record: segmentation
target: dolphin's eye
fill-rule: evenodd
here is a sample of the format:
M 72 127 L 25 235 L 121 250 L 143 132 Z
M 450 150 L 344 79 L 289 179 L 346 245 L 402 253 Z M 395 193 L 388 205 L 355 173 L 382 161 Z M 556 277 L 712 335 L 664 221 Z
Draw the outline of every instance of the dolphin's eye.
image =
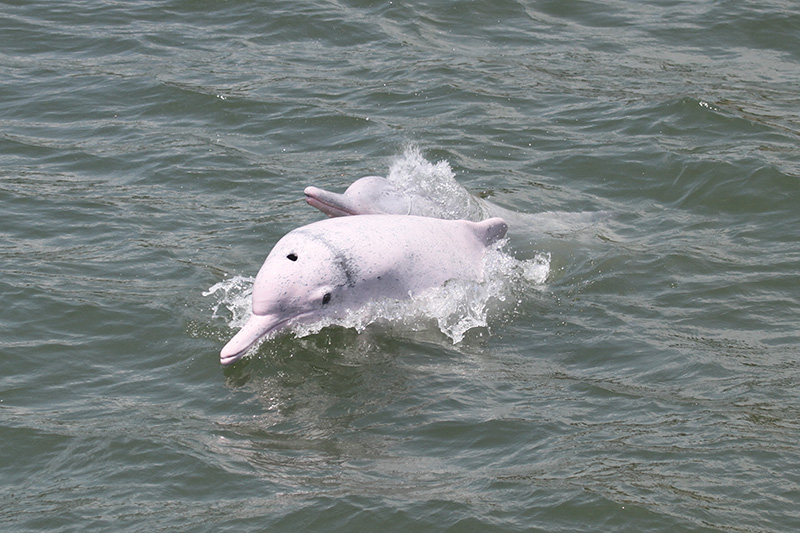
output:
M 293 261 L 297 261 L 298 257 L 295 253 L 291 253 L 286 256 L 289 260 Z
M 322 304 L 325 305 L 329 303 L 331 299 L 331 293 L 325 293 L 323 296 L 322 300 Z

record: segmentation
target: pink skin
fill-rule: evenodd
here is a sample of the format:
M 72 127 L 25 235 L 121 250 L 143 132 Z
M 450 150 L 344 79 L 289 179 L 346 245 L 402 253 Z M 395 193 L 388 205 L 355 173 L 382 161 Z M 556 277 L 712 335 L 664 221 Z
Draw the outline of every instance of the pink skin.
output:
M 342 194 L 333 193 L 310 185 L 304 191 L 307 203 L 332 217 L 362 214 L 393 214 L 404 215 L 411 214 L 411 199 L 386 179 L 378 176 L 370 176 L 358 179 Z
M 477 222 L 396 215 L 363 215 L 330 218 L 295 229 L 279 240 L 266 259 L 255 280 L 253 290 L 253 314 L 243 328 L 225 345 L 220 354 L 220 361 L 224 366 L 235 362 L 262 338 L 273 335 L 291 325 L 317 321 L 325 317 L 339 316 L 370 301 L 382 298 L 405 299 L 452 279 L 481 281 L 483 277 L 482 260 L 487 246 L 504 237 L 507 230 L 506 224 L 500 217 Z

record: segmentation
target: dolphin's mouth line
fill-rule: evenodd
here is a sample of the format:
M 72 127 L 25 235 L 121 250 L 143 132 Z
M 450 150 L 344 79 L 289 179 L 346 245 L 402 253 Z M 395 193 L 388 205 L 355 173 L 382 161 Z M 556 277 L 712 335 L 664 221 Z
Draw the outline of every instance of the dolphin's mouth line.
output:
M 338 205 L 326 202 L 315 196 L 306 195 L 306 202 L 313 207 L 325 213 L 329 213 L 333 216 L 346 216 L 355 215 L 356 213 L 347 210 Z
M 311 314 L 311 311 L 307 311 L 286 318 L 272 325 L 266 330 L 262 332 L 246 346 L 240 350 L 232 354 L 225 356 L 220 355 L 220 363 L 224 366 L 229 365 L 241 359 L 244 355 L 269 337 L 270 335 L 286 326 L 290 322 L 307 315 Z M 255 316 L 266 316 L 264 315 L 252 315 Z

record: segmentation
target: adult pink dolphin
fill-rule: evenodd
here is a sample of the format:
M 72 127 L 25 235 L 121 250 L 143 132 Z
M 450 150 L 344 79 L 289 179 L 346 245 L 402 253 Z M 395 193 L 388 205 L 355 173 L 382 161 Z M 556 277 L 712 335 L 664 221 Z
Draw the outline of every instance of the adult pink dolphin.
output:
M 450 279 L 482 281 L 483 277 L 483 257 L 488 246 L 505 236 L 508 226 L 500 217 L 477 222 L 397 215 L 362 215 L 326 219 L 292 230 L 276 243 L 257 275 L 253 288 L 251 318 L 220 352 L 220 361 L 224 366 L 235 362 L 262 338 L 294 324 L 315 322 L 325 317 L 336 316 L 376 299 L 406 299 L 429 288 L 440 286 Z

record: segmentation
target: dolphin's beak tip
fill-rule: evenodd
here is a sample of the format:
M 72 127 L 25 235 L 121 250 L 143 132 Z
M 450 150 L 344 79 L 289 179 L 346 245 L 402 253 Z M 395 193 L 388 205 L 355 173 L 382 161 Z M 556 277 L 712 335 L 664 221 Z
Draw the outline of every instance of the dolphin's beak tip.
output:
M 227 366 L 232 364 L 240 359 L 244 355 L 244 351 L 235 352 L 235 351 L 228 349 L 227 345 L 220 351 L 220 362 L 223 366 Z
M 226 366 L 235 362 L 241 358 L 249 350 L 258 343 L 258 341 L 278 325 L 273 315 L 252 315 L 245 325 L 239 331 L 222 349 L 220 353 L 220 363 Z

